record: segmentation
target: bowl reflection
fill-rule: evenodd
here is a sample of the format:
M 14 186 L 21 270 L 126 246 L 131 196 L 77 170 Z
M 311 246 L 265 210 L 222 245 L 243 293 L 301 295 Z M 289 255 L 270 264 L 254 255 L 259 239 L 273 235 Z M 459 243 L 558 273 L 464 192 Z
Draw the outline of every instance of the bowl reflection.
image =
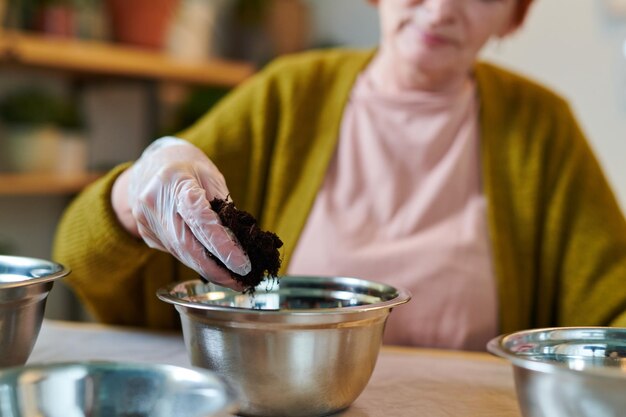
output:
M 99 416 L 167 417 L 227 417 L 235 410 L 235 392 L 220 378 L 208 371 L 165 365 L 105 362 L 70 362 L 64 363 L 25 366 L 6 369 L 0 372 L 0 415 L 14 417 L 76 417 Z
M 0 255 L 0 367 L 14 366 L 24 364 L 30 355 L 39 333 L 44 316 L 47 297 L 53 286 L 54 281 L 69 274 L 69 270 L 60 264 L 40 259 L 24 257 Z
M 382 340 L 385 323 L 393 307 L 407 302 L 411 295 L 406 291 L 373 281 L 344 277 L 285 276 L 276 282 L 261 285 L 252 296 L 243 294 L 197 280 L 174 284 L 159 291 L 158 296 L 164 301 L 174 304 L 180 315 L 186 345 L 192 364 L 213 370 L 233 383 L 240 393 L 240 414 L 253 416 L 321 416 L 346 408 L 355 400 L 365 387 L 375 366 Z
M 614 417 L 623 416 L 626 409 L 626 328 L 590 327 L 571 327 L 528 330 L 501 336 L 489 342 L 488 350 L 494 354 L 507 359 L 512 363 L 519 404 L 524 417 L 563 416 L 588 417 Z

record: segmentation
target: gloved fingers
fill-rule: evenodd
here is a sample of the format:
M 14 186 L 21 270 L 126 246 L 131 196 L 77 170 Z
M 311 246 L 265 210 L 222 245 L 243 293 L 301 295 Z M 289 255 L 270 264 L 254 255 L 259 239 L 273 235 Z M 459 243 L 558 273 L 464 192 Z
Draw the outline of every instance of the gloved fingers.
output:
M 148 246 L 168 252 L 210 281 L 239 290 L 243 289 L 231 276 L 228 270 L 220 266 L 208 254 L 214 255 L 228 268 L 240 275 L 247 275 L 251 269 L 249 259 L 230 231 L 221 225 L 218 215 L 211 209 L 208 197 L 227 198 L 228 192 L 224 178 L 218 169 L 202 151 L 189 143 L 175 138 L 163 138 L 150 145 L 133 166 L 128 187 L 128 202 L 139 233 Z
M 210 202 L 213 198 L 227 199 L 230 193 L 226 185 L 225 180 L 221 172 L 213 165 L 212 161 L 208 160 L 206 165 L 202 165 L 202 172 L 198 172 L 197 174 L 201 187 L 205 190 L 206 194 L 205 198 Z
M 209 260 L 204 269 L 204 273 L 200 274 L 207 280 L 221 286 L 233 289 L 234 290 L 240 292 L 244 291 L 245 287 L 241 284 L 232 278 L 222 267 L 216 264 L 213 260 Z
M 247 275 L 251 270 L 250 260 L 232 232 L 222 225 L 218 215 L 211 208 L 204 189 L 195 186 L 192 181 L 188 181 L 181 185 L 180 191 L 177 196 L 177 211 L 198 241 L 210 252 L 218 258 L 227 268 L 240 275 Z
M 142 239 L 147 245 L 147 246 L 151 248 L 156 249 L 163 251 L 167 251 L 166 246 L 162 245 L 160 240 L 156 234 L 155 234 L 151 228 L 147 227 L 142 223 L 138 222 L 137 227 L 140 235 Z
M 184 264 L 193 269 L 206 279 L 217 284 L 240 291 L 244 288 L 231 277 L 229 273 L 221 267 L 207 255 L 206 250 L 197 240 L 178 213 L 172 213 L 166 216 L 163 223 L 157 222 L 158 217 L 148 210 L 148 214 L 141 209 L 142 215 L 138 216 L 142 219 L 138 224 L 138 230 L 143 240 L 149 247 L 171 253 L 175 257 Z M 146 209 L 147 205 L 142 207 Z
M 218 265 L 215 261 L 209 257 L 204 246 L 196 239 L 190 229 L 181 220 L 180 224 L 182 228 L 178 234 L 179 238 L 175 241 L 179 243 L 174 245 L 169 251 L 184 264 L 193 269 L 206 279 L 216 284 L 230 288 L 239 291 L 243 291 L 243 286 L 233 279 L 227 270 Z
M 165 251 L 167 250 L 160 237 L 162 228 L 158 223 L 154 221 L 155 218 L 153 213 L 148 213 L 152 210 L 146 206 L 139 206 L 132 209 L 132 213 L 137 225 L 137 230 L 142 239 L 149 247 Z
M 166 237 L 167 227 L 161 221 L 164 212 L 168 212 L 175 216 L 173 204 L 169 203 L 167 198 L 163 198 L 163 194 L 168 194 L 166 187 L 161 189 L 156 178 L 152 178 L 146 187 L 140 192 L 133 195 L 135 199 L 132 209 L 132 215 L 136 222 L 138 233 L 149 247 L 165 251 L 167 251 Z M 178 219 L 182 224 L 182 219 Z

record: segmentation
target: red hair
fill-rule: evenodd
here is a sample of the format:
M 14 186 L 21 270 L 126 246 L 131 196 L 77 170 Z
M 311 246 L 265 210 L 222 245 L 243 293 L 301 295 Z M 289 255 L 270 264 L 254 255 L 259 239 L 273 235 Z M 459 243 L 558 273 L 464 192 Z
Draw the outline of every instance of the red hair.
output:
M 528 9 L 533 0 L 517 0 L 518 3 L 517 6 L 514 17 L 514 23 L 517 27 L 521 26 L 525 19 L 527 15 Z

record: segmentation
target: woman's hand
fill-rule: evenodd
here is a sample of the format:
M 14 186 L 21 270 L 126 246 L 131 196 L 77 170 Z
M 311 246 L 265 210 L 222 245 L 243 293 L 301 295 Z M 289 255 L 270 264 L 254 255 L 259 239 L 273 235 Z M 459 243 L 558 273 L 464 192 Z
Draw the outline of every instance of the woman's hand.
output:
M 229 193 L 223 176 L 209 158 L 198 148 L 186 141 L 171 137 L 165 137 L 156 141 L 147 148 L 133 166 L 120 175 L 114 185 L 111 198 L 114 210 L 121 224 L 132 234 L 143 239 L 148 246 L 170 253 L 205 278 L 220 285 L 240 289 L 239 284 L 222 268 L 209 258 L 207 251 L 223 262 L 225 266 L 237 274 L 245 275 L 251 271 L 251 265 L 249 259 L 230 230 L 221 225 L 218 215 L 211 208 L 209 203 L 214 197 L 225 199 Z

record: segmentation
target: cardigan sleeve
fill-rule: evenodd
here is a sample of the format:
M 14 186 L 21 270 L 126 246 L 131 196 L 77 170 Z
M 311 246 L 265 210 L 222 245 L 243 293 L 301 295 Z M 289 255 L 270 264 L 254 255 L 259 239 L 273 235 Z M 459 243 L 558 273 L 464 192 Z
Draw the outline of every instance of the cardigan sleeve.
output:
M 372 56 L 372 51 L 323 51 L 305 53 L 278 59 L 233 91 L 195 124 L 177 135 L 201 148 L 223 173 L 233 201 L 258 219 L 262 228 L 276 232 L 285 244 L 283 250 L 283 267 L 288 263 L 289 251 L 293 249 L 331 158 L 336 142 L 343 109 L 354 81 L 360 71 Z M 98 320 L 110 323 L 172 328 L 178 321 L 171 307 L 156 298 L 154 290 L 173 281 L 193 278 L 193 271 L 183 266 L 167 253 L 147 248 L 141 241 L 132 238 L 118 225 L 110 203 L 110 194 L 113 182 L 127 165 L 119 167 L 78 196 L 68 208 L 58 226 L 54 248 L 54 257 L 74 270 L 67 281 Z
M 555 277 L 554 300 L 552 307 L 547 303 L 539 303 L 539 308 L 553 309 L 555 320 L 554 325 L 562 326 L 585 325 L 626 325 L 626 291 L 624 284 L 626 277 L 626 221 L 600 166 L 568 106 L 564 106 L 554 125 L 559 127 L 551 150 L 544 160 L 546 165 L 544 194 L 546 204 L 543 234 L 542 255 L 539 268 L 544 283 L 549 282 Z
M 566 101 L 536 82 L 488 64 L 482 64 L 477 69 L 481 101 L 481 134 L 484 190 L 488 198 L 488 216 L 500 302 L 500 331 L 506 333 L 527 328 L 557 326 L 626 324 L 626 292 L 622 289 L 626 274 L 626 222 L 599 164 Z
M 99 321 L 116 324 L 170 328 L 178 325 L 171 306 L 156 299 L 155 290 L 171 282 L 192 276 L 189 269 L 183 266 L 168 254 L 149 248 L 139 239 L 134 238 L 121 227 L 113 211 L 110 200 L 111 189 L 117 177 L 130 164 L 125 164 L 116 168 L 85 190 L 68 206 L 58 225 L 53 245 L 53 258 L 73 270 L 65 281 L 79 297 L 91 314 Z M 204 150 L 225 175 L 233 199 L 249 210 L 259 210 L 263 189 L 263 174 L 270 159 L 265 157 L 272 147 L 268 140 L 272 128 L 268 122 L 272 113 L 269 90 L 272 81 L 266 73 L 261 73 L 244 84 L 221 102 L 194 126 L 180 135 Z
M 269 164 L 272 159 L 272 150 L 276 132 L 278 108 L 276 103 L 274 64 L 234 91 L 217 104 L 214 108 L 191 127 L 176 135 L 187 140 L 204 151 L 215 164 L 224 176 L 233 201 L 240 207 L 258 217 L 260 214 Z
M 131 279 L 149 258 L 151 251 L 143 242 L 133 237 L 124 230 L 117 220 L 110 203 L 110 195 L 113 183 L 118 176 L 129 164 L 125 164 L 116 168 L 84 190 L 66 209 L 58 225 L 53 245 L 53 258 L 72 270 L 65 281 L 82 300 L 90 313 L 100 320 L 122 324 L 141 324 L 142 299 L 132 295 L 141 292 L 141 282 Z

